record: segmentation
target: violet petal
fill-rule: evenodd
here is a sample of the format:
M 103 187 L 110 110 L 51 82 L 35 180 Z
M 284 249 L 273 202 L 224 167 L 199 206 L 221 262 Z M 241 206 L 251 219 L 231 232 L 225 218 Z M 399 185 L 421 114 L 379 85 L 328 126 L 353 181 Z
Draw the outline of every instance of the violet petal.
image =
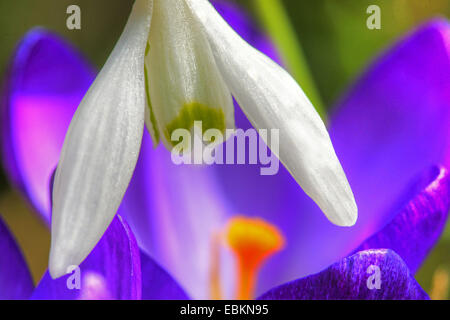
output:
M 171 153 L 162 145 L 155 149 L 149 135 L 145 133 L 143 139 L 139 159 L 132 179 L 118 213 L 126 218 L 134 232 L 141 248 L 157 261 L 162 267 L 173 275 L 188 292 L 189 296 L 198 299 L 207 299 L 209 291 L 209 270 L 211 243 L 215 231 L 219 230 L 226 224 L 226 203 L 223 196 L 219 191 L 213 176 L 212 167 L 205 167 L 184 165 L 178 166 L 171 161 Z M 233 261 L 230 253 L 229 265 L 232 265 Z
M 3 148 L 4 160 L 8 175 L 13 182 L 27 197 L 31 203 L 48 223 L 50 215 L 50 196 L 48 192 L 49 178 L 58 161 L 60 152 L 67 128 L 75 110 L 94 78 L 93 70 L 72 46 L 58 36 L 42 29 L 37 28 L 26 34 L 18 46 L 11 62 L 4 93 L 2 110 Z
M 258 287 L 262 293 L 275 285 L 317 272 L 351 253 L 366 239 L 382 228 L 398 212 L 392 211 L 392 204 L 402 197 L 404 190 L 417 175 L 435 164 L 447 165 L 450 160 L 450 76 L 450 28 L 448 22 L 441 20 L 433 20 L 419 28 L 399 42 L 376 60 L 342 101 L 331 119 L 330 133 L 338 156 L 347 175 L 359 208 L 359 219 L 355 227 L 349 229 L 333 226 L 321 214 L 319 210 L 303 193 L 282 166 L 277 176 L 259 176 L 259 166 L 222 166 L 220 174 L 223 190 L 236 212 L 264 217 L 278 226 L 285 234 L 287 241 L 286 249 L 269 261 L 262 271 Z
M 15 240 L 0 216 L 0 251 L 1 255 L 0 264 L 0 300 L 5 300 L 28 299 L 32 292 L 34 287 L 32 278 L 26 262 Z
M 161 267 L 153 260 L 141 251 L 142 288 L 142 300 L 187 300 L 189 299 L 186 293 L 172 277 Z
M 450 208 L 450 175 L 448 170 L 443 167 L 433 167 L 420 177 L 408 191 L 405 196 L 406 203 L 400 203 L 401 208 L 396 216 L 383 229 L 372 236 L 363 243 L 356 251 L 360 251 L 375 248 L 386 248 L 391 249 L 400 255 L 410 269 L 412 273 L 416 272 L 432 248 L 439 238 L 446 224 Z
M 47 299 L 70 300 L 86 298 L 93 299 L 109 299 L 132 300 L 141 298 L 142 288 L 140 254 L 136 241 L 132 232 L 125 220 L 117 214 L 113 221 L 98 244 L 86 259 L 79 267 L 81 278 L 79 282 L 80 288 L 73 287 L 75 281 L 74 272 L 55 280 L 52 279 L 47 271 L 34 292 L 32 299 Z M 68 288 L 72 285 L 71 289 Z
M 388 250 L 369 250 L 357 253 L 338 262 L 321 272 L 283 285 L 273 289 L 261 296 L 262 300 L 387 300 L 416 300 L 429 299 L 427 295 L 412 276 L 406 265 L 395 252 Z

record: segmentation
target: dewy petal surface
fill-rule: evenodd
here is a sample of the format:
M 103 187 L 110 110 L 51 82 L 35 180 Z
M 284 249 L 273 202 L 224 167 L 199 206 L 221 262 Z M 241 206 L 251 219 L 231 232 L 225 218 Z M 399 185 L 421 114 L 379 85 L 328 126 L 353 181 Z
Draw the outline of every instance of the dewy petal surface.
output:
M 97 245 L 94 249 L 80 266 L 80 288 L 69 288 L 68 284 L 75 285 L 75 271 L 54 281 L 48 272 L 46 272 L 37 287 L 31 298 L 38 300 L 44 299 L 48 300 L 56 299 L 61 300 L 88 299 L 119 299 L 123 300 L 132 299 L 140 299 L 142 290 L 140 252 L 133 234 L 125 220 L 119 215 L 117 215 Z
M 368 250 L 359 252 L 336 263 L 320 273 L 306 277 L 278 287 L 264 294 L 260 299 L 267 300 L 346 300 L 350 299 L 363 300 L 415 300 L 430 299 L 413 277 L 405 264 L 395 252 L 388 250 Z M 379 271 L 380 281 L 378 290 L 375 286 L 375 280 L 376 272 Z
M 28 299 L 32 293 L 34 287 L 32 278 L 24 258 L 15 240 L 0 216 L 0 251 L 1 255 L 0 264 L 0 300 Z
M 50 222 L 50 197 L 48 185 L 50 176 L 57 165 L 65 134 L 76 107 L 94 79 L 94 73 L 91 67 L 72 46 L 56 35 L 42 29 L 34 29 L 26 34 L 18 46 L 11 62 L 4 93 L 2 110 L 3 156 L 5 167 L 10 178 L 47 222 Z
M 356 251 L 360 251 L 375 248 L 387 248 L 392 250 L 401 256 L 413 274 L 416 272 L 432 248 L 439 238 L 446 224 L 450 208 L 450 175 L 447 168 L 442 167 L 434 167 L 428 170 L 418 178 L 405 194 L 397 205 L 402 209 L 392 208 L 399 213 L 380 231 L 375 234 L 365 241 Z
M 171 137 L 174 130 L 182 128 L 188 130 L 192 129 L 195 120 L 203 122 L 203 130 L 214 128 L 224 132 L 226 128 L 234 128 L 234 109 L 231 95 L 218 70 L 208 42 L 197 20 L 193 18 L 185 1 L 173 0 L 155 0 L 151 31 L 149 37 L 149 45 L 146 60 L 146 69 L 148 73 L 149 99 L 151 107 L 151 111 L 154 115 L 154 120 L 149 131 L 154 135 L 155 127 L 157 127 L 164 142 L 170 148 L 179 143 L 172 141 Z
M 145 105 L 144 55 L 151 19 L 152 1 L 139 0 L 135 3 L 125 29 L 114 50 L 100 73 L 81 103 L 72 121 L 67 134 L 56 173 L 53 194 L 52 240 L 50 259 L 50 273 L 54 278 L 65 274 L 67 266 L 80 264 L 93 248 L 109 225 L 117 210 L 131 178 L 138 156 L 143 132 Z
M 278 156 L 304 190 L 319 206 L 325 214 L 335 225 L 348 226 L 355 224 L 357 217 L 357 208 L 348 182 L 334 151 L 332 144 L 324 124 L 304 93 L 291 76 L 270 59 L 249 45 L 234 32 L 206 0 L 189 0 L 192 11 L 203 25 L 212 49 L 218 67 L 231 92 L 254 126 L 261 129 L 278 129 L 280 142 Z

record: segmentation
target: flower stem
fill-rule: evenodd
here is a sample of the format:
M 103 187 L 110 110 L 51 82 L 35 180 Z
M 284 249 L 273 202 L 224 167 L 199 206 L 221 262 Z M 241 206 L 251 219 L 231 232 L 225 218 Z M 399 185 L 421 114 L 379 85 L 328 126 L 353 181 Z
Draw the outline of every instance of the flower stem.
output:
M 263 26 L 277 47 L 286 66 L 296 80 L 301 86 L 324 121 L 326 121 L 326 111 L 324 107 L 318 91 L 315 85 L 309 69 L 301 46 L 291 23 L 288 15 L 283 5 L 281 0 L 253 0 L 253 4 Z

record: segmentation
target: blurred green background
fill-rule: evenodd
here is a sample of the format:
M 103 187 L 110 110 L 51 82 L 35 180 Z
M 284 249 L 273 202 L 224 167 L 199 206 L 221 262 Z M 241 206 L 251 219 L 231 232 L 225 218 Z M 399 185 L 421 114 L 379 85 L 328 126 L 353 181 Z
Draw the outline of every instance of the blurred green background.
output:
M 378 55 L 399 37 L 424 21 L 437 16 L 450 17 L 450 0 L 284 0 L 283 2 L 291 21 L 295 33 L 301 44 L 314 81 L 321 98 L 326 108 L 331 108 L 339 97 L 370 61 Z M 133 0 L 0 0 L 0 75 L 4 75 L 10 57 L 19 39 L 30 29 L 36 26 L 42 26 L 60 34 L 75 44 L 93 64 L 100 68 L 110 53 L 122 30 L 128 16 Z M 0 211 L 16 236 L 32 269 L 35 280 L 39 280 L 47 265 L 50 236 L 47 229 L 32 212 L 30 208 L 8 184 L 3 172 L 0 172 Z M 450 230 L 447 230 L 443 238 L 416 277 L 427 292 L 433 291 L 436 297 L 448 297 L 450 292 L 445 286 L 450 270 Z M 67 7 L 73 4 L 80 5 L 82 12 L 82 30 L 71 30 L 66 29 Z M 366 7 L 376 3 L 381 9 L 382 30 L 369 30 L 366 26 Z M 229 0 L 244 6 L 257 22 L 261 21 L 255 9 L 255 2 L 265 0 Z

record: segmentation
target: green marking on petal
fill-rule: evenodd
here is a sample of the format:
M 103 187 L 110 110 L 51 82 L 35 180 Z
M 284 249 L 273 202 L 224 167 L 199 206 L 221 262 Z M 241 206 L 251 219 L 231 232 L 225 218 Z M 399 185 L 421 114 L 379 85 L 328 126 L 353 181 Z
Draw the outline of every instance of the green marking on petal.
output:
M 160 134 L 157 125 L 156 118 L 154 114 L 153 109 L 151 102 L 149 88 L 149 80 L 147 67 L 144 64 L 145 82 L 145 86 L 147 102 L 150 113 L 150 121 L 152 125 L 154 132 L 155 145 L 156 144 L 158 144 L 160 140 Z
M 150 44 L 148 41 L 146 47 L 145 52 L 145 56 L 147 56 L 150 50 Z
M 175 146 L 179 143 L 171 141 L 171 137 L 173 132 L 178 129 L 192 130 L 195 121 L 202 121 L 202 134 L 209 129 L 217 129 L 223 133 L 225 133 L 226 126 L 225 121 L 225 115 L 222 109 L 220 109 L 209 107 L 197 102 L 192 102 L 184 105 L 181 109 L 177 117 L 170 122 L 166 127 L 165 134 L 168 142 L 174 146 Z

